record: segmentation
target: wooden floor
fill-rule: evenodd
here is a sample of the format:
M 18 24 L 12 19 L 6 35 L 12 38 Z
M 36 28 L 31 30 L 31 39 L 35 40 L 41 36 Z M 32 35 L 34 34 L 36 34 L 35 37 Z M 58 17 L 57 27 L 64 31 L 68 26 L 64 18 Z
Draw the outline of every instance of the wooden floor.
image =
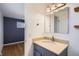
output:
M 3 56 L 24 56 L 24 43 L 16 43 L 18 44 L 8 45 L 3 47 L 3 52 L 2 50 Z

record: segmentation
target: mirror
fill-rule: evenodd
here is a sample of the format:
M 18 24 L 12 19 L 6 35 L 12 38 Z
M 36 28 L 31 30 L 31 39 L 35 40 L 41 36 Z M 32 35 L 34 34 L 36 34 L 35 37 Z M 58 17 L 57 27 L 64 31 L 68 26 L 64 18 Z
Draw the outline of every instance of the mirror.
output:
M 51 31 L 51 22 L 50 24 L 51 19 L 51 15 L 45 15 L 44 18 L 44 32 L 46 33 L 50 33 Z
M 68 33 L 68 25 L 69 13 L 69 8 L 67 7 L 63 9 L 56 12 L 54 12 L 54 33 Z
M 54 14 L 49 14 L 45 15 L 44 20 L 44 32 L 47 33 L 62 33 L 67 34 L 68 33 L 68 29 L 69 19 L 69 8 L 67 7 L 65 8 L 53 13 Z

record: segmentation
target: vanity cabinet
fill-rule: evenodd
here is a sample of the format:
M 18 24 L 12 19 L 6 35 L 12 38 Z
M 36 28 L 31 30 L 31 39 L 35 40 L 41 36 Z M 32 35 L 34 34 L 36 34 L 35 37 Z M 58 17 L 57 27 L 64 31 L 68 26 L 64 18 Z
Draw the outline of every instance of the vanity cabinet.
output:
M 58 55 L 48 50 L 47 49 L 36 44 L 34 44 L 34 56 L 67 56 L 67 47 L 64 51 L 60 52 L 62 53 Z

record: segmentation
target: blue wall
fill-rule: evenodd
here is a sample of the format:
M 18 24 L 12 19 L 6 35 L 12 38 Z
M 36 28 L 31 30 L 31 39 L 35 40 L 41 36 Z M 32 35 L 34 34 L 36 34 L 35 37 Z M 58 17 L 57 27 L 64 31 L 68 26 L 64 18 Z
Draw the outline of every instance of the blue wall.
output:
M 20 19 L 11 18 L 7 17 L 4 17 L 4 44 L 12 43 L 15 42 L 24 41 L 24 28 L 17 28 L 17 22 L 23 22 L 24 24 L 24 20 Z

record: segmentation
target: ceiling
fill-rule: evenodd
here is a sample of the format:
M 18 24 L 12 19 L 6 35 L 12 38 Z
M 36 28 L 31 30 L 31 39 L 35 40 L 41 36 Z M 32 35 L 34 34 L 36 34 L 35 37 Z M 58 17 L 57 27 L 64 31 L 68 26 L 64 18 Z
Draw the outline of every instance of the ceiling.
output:
M 24 4 L 22 3 L 0 3 L 0 9 L 3 15 L 3 16 L 15 18 L 22 19 L 24 19 Z

